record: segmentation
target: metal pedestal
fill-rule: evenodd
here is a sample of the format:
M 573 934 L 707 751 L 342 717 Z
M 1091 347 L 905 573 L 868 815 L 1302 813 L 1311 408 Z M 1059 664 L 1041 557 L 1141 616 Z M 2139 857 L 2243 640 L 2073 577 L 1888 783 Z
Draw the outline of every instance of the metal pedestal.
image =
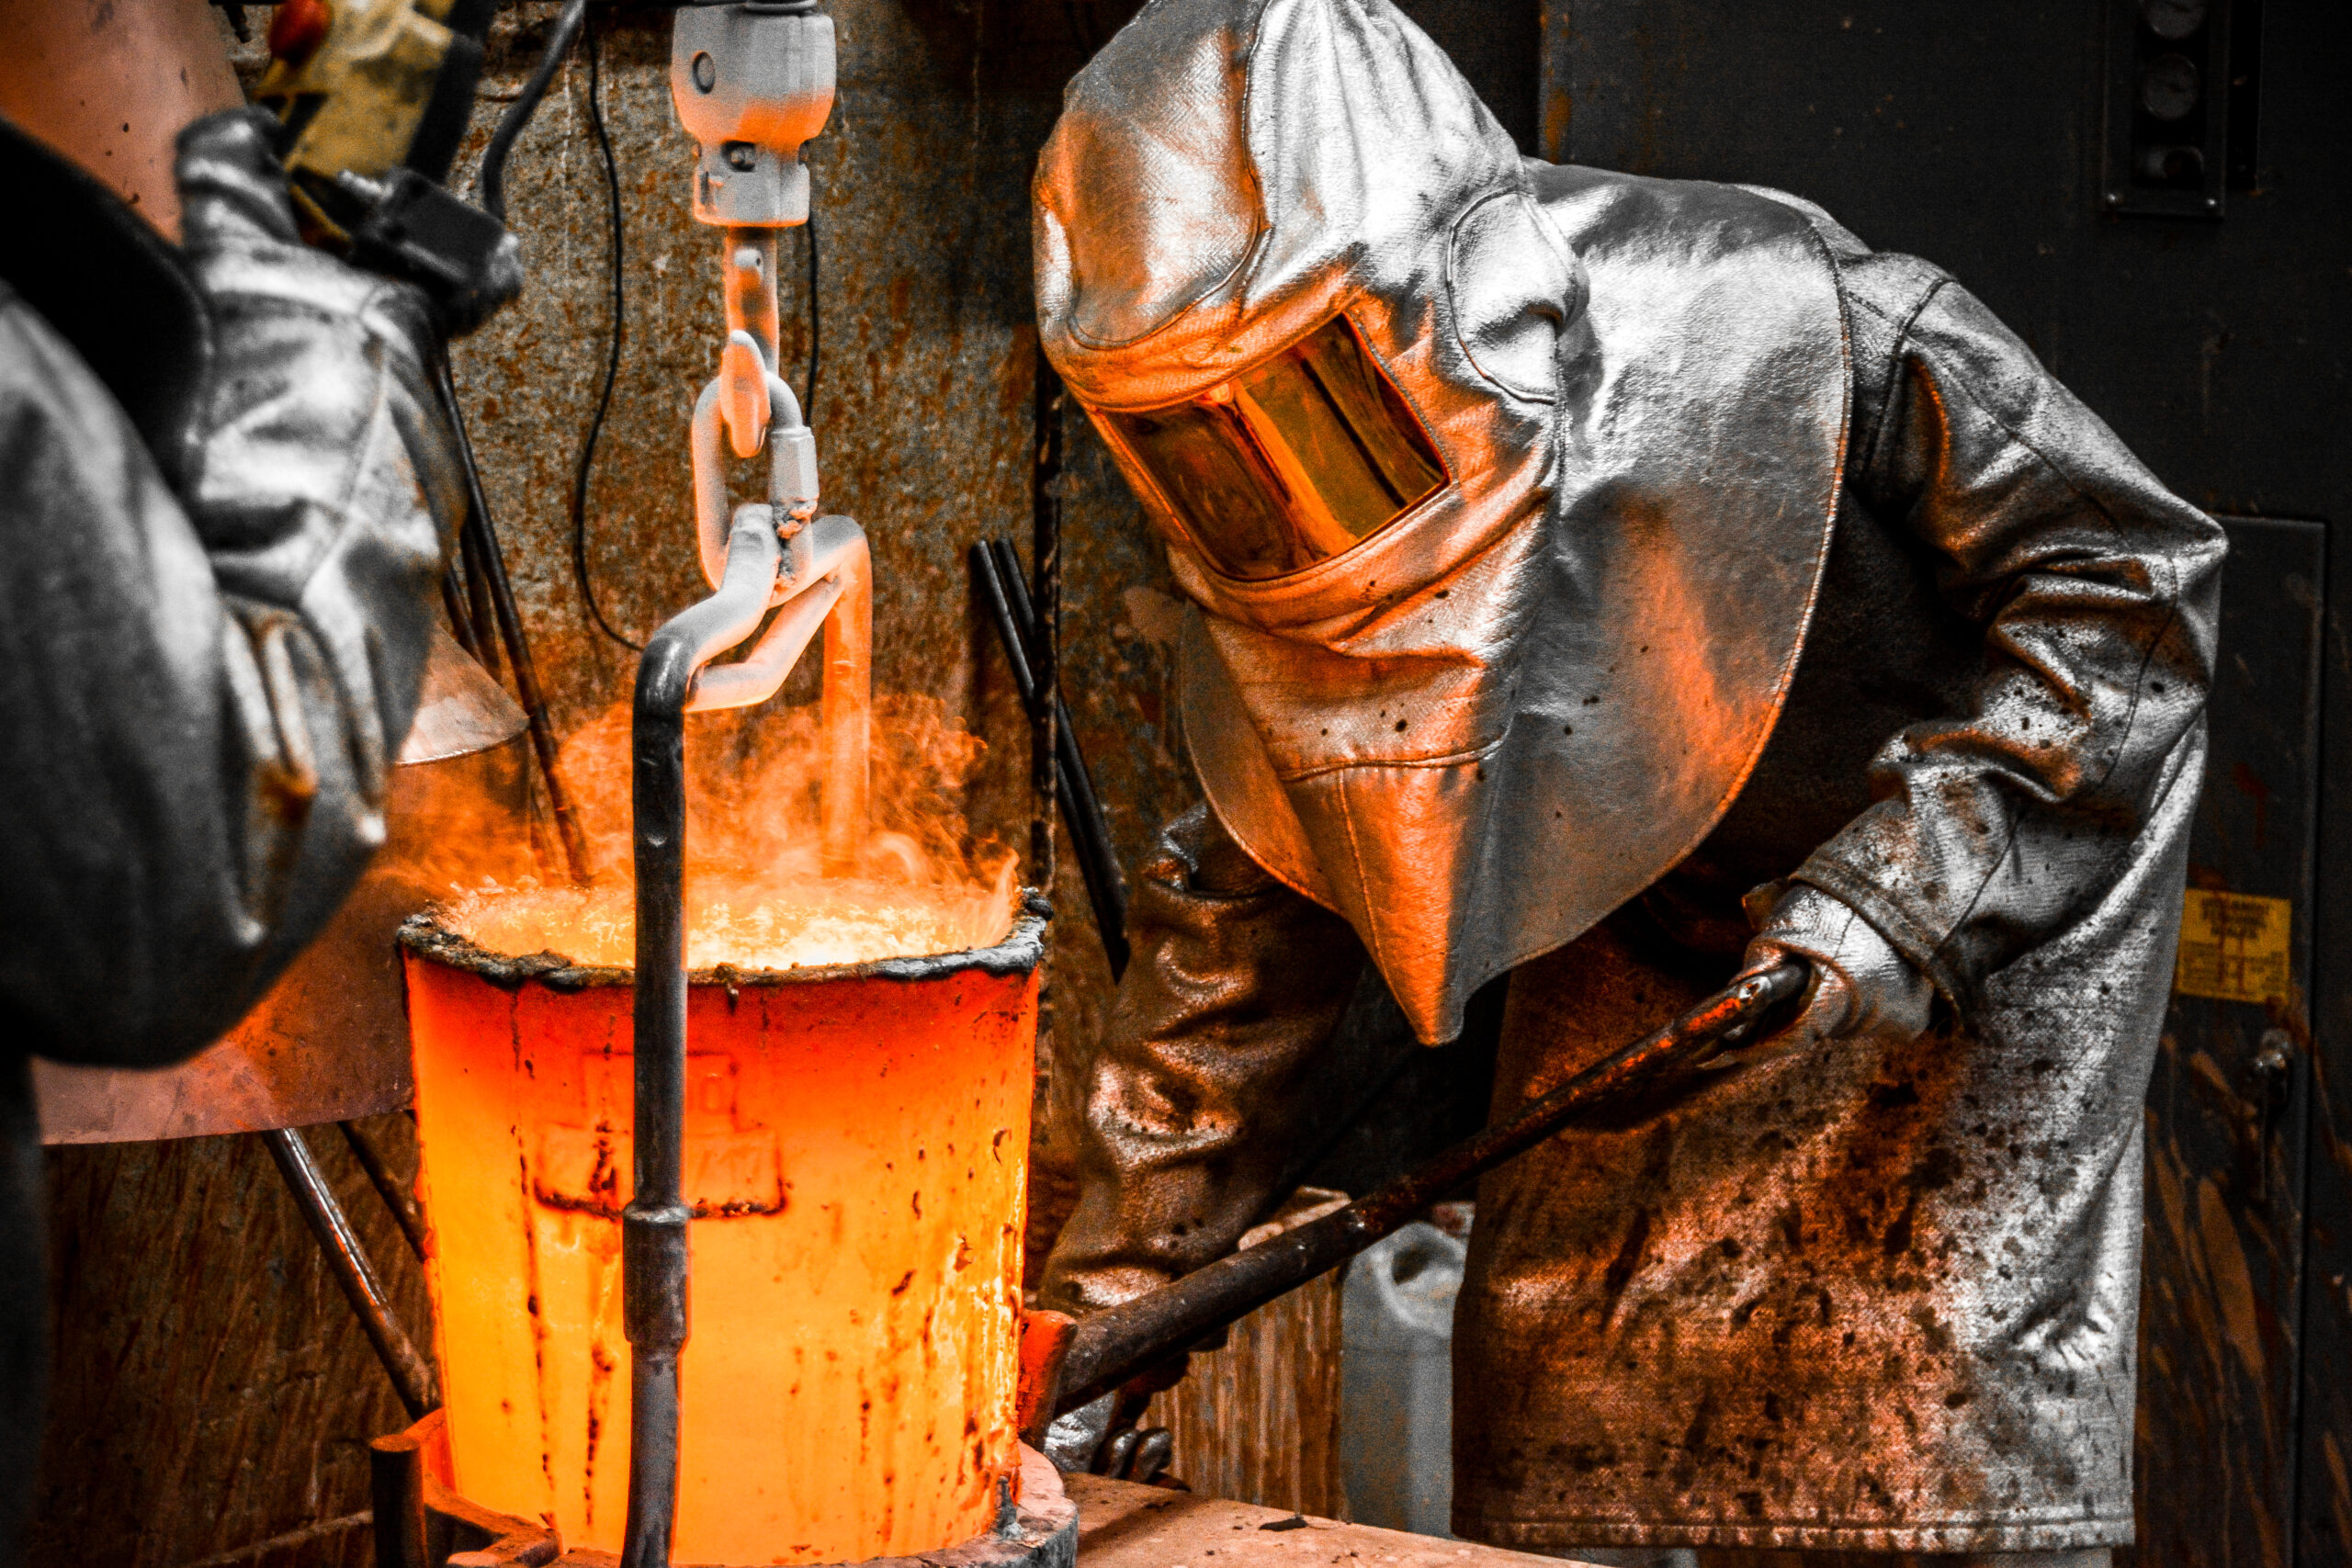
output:
M 370 1458 L 378 1568 L 611 1568 L 619 1561 L 614 1553 L 584 1549 L 564 1551 L 559 1533 L 541 1524 L 498 1513 L 466 1499 L 449 1487 L 443 1415 L 436 1409 L 401 1432 L 373 1440 Z M 1076 1568 L 1078 1506 L 1067 1496 L 1058 1472 L 1041 1453 L 1023 1446 L 1019 1499 L 1002 1504 L 997 1528 L 964 1542 L 933 1551 L 826 1568 Z

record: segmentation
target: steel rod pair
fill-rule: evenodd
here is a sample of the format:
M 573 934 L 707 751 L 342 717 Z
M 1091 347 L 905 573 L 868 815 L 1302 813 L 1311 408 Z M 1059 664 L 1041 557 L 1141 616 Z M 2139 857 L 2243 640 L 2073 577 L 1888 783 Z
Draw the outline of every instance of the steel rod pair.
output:
M 398 1320 L 355 1227 L 335 1198 L 308 1144 L 297 1128 L 268 1129 L 260 1134 L 275 1161 L 412 1419 L 419 1418 L 441 1404 L 432 1364 L 417 1348 Z
M 439 392 L 456 434 L 466 487 L 467 511 L 460 536 L 470 581 L 484 587 L 514 680 L 568 871 L 573 882 L 586 883 L 593 870 L 583 829 L 556 769 L 557 743 L 544 691 L 518 612 L 478 470 L 466 422 L 445 353 L 438 357 L 435 368 Z M 469 620 L 465 627 L 478 659 L 485 639 L 479 625 Z M 445 593 L 454 619 L 458 595 L 446 589 Z
M 1125 931 L 1125 889 L 1116 853 L 1110 842 L 1106 821 L 1060 692 L 1053 690 L 1055 792 L 1070 836 L 1114 980 L 1123 976 L 1131 957 Z M 1008 660 L 1018 694 L 1035 724 L 1047 711 L 1029 654 L 1044 644 L 1045 633 L 1034 615 L 1012 546 L 1002 539 L 975 543 L 970 551 L 971 572 Z

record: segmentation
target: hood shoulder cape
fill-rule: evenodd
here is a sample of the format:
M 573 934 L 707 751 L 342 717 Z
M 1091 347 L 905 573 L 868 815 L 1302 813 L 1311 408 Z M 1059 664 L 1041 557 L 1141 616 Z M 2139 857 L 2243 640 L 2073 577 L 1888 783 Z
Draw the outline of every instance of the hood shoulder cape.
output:
M 1469 585 L 1508 577 L 1532 604 L 1510 648 L 1486 650 L 1488 678 L 1509 683 L 1503 727 L 1472 754 L 1285 770 L 1275 760 L 1313 694 L 1286 681 L 1280 637 L 1194 610 L 1180 651 L 1186 736 L 1209 802 L 1236 840 L 1277 877 L 1351 920 L 1421 1039 L 1438 1043 L 1458 1033 L 1466 999 L 1487 979 L 1574 940 L 1690 852 L 1724 815 L 1770 739 L 1805 638 L 1838 508 L 1850 395 L 1846 324 L 1835 267 L 1808 204 L 1742 187 L 1530 164 L 1533 191 L 1583 266 L 1589 288 L 1564 370 L 1557 480 L 1531 537 L 1510 537 L 1458 574 Z

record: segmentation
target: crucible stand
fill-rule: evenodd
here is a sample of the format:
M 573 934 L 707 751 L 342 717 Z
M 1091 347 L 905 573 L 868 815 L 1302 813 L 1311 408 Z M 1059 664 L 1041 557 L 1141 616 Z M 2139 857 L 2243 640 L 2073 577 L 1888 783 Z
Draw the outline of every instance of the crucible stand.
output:
M 448 1486 L 443 1414 L 436 1409 L 400 1433 L 373 1440 L 370 1458 L 378 1568 L 617 1568 L 616 1554 L 587 1549 L 564 1550 L 559 1533 L 541 1524 L 498 1513 L 459 1495 Z M 997 1528 L 957 1545 L 909 1556 L 878 1558 L 831 1568 L 1076 1568 L 1079 1513 L 1050 1461 L 1025 1446 L 1021 1450 L 1020 1498 L 1002 1503 Z

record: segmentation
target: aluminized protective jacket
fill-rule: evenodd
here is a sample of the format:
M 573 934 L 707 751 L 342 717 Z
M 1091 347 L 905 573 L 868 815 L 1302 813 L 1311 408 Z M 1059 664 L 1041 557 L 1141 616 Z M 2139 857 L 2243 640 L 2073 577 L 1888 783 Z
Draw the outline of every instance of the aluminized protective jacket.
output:
M 430 388 L 425 355 L 437 351 L 421 297 L 343 265 L 299 243 L 265 121 L 242 111 L 200 121 L 183 137 L 186 272 L 205 313 L 204 364 L 181 408 L 144 438 L 51 321 L 17 298 L 0 317 L 10 348 L 0 359 L 0 516 L 17 542 L 0 555 L 0 695 L 9 808 L 0 815 L 0 921 L 12 934 L 0 956 L 0 999 L 17 1045 L 60 1060 L 158 1065 L 200 1048 L 240 1015 L 333 910 L 382 837 L 386 774 L 412 719 L 434 622 L 442 517 L 456 517 L 453 448 Z
M 2143 1090 L 2167 986 L 2211 660 L 2220 530 L 2165 490 L 1981 305 L 1931 266 L 1871 251 L 1811 207 L 1773 194 L 1489 159 L 1483 111 L 1383 0 L 1159 1 L 1080 77 L 1040 169 L 1038 258 L 1045 341 L 1082 400 L 1115 412 L 1210 386 L 1216 342 L 1246 343 L 1245 363 L 1344 306 L 1446 452 L 1453 493 L 1316 568 L 1326 616 L 1289 616 L 1291 581 L 1224 581 L 1143 479 L 1201 619 L 1185 670 L 1187 736 L 1211 804 L 1174 824 L 1130 911 L 1136 959 L 1084 1075 L 1080 1202 L 1048 1267 L 1047 1295 L 1082 1309 L 1127 1297 L 1230 1249 L 1317 1120 L 1351 1098 L 1322 1070 L 1361 953 L 1377 962 L 1424 1039 L 1442 1037 L 1477 977 L 1511 967 L 1498 1104 L 1536 1094 L 1728 978 L 1751 936 L 1742 895 L 1784 880 L 1844 903 L 1936 986 L 1935 1027 L 1804 1030 L 1688 1094 L 1554 1140 L 1486 1181 L 1456 1335 L 1456 1529 L 1517 1547 L 1679 1544 L 1908 1551 L 2050 1551 L 2128 1540 Z M 1471 392 L 1454 373 L 1464 294 L 1510 299 L 1512 274 L 1558 280 L 1554 243 L 1569 258 L 1551 404 L 1489 385 L 1493 464 L 1454 437 Z M 1281 231 L 1395 219 L 1448 236 L 1487 188 L 1521 192 L 1544 226 L 1369 290 L 1363 248 Z M 1220 280 L 1194 290 L 1162 282 L 1142 205 L 1234 206 Z M 1348 135 L 1390 186 L 1376 201 L 1278 200 L 1284 158 L 1341 164 Z M 1260 337 L 1250 291 L 1280 255 L 1322 254 L 1321 299 Z M 1394 719 L 1452 728 L 1470 751 L 1419 757 L 1369 743 Z M 1351 637 L 1421 638 L 1391 662 Z M 1164 271 L 1216 272 L 1176 245 Z M 1290 141 L 1319 100 L 1312 154 Z
M 435 341 L 420 299 L 300 245 L 267 138 L 269 122 L 238 112 L 200 121 L 181 138 L 185 254 L 164 248 L 115 198 L 12 131 L 0 140 L 11 184 L 43 183 L 42 230 L 0 246 L 0 1011 L 10 1048 L 0 1063 L 0 1561 L 12 1561 L 39 1441 L 44 1362 L 39 1141 L 25 1053 L 90 1065 L 159 1066 L 199 1049 L 235 1021 L 334 909 L 381 839 L 387 771 L 410 725 L 427 654 L 443 520 L 456 517 L 453 450 L 424 371 Z M 80 256 L 85 286 L 37 257 L 16 266 L 29 240 Z M 144 352 L 97 367 L 75 348 L 109 342 Z M 186 330 L 108 336 L 108 314 Z

